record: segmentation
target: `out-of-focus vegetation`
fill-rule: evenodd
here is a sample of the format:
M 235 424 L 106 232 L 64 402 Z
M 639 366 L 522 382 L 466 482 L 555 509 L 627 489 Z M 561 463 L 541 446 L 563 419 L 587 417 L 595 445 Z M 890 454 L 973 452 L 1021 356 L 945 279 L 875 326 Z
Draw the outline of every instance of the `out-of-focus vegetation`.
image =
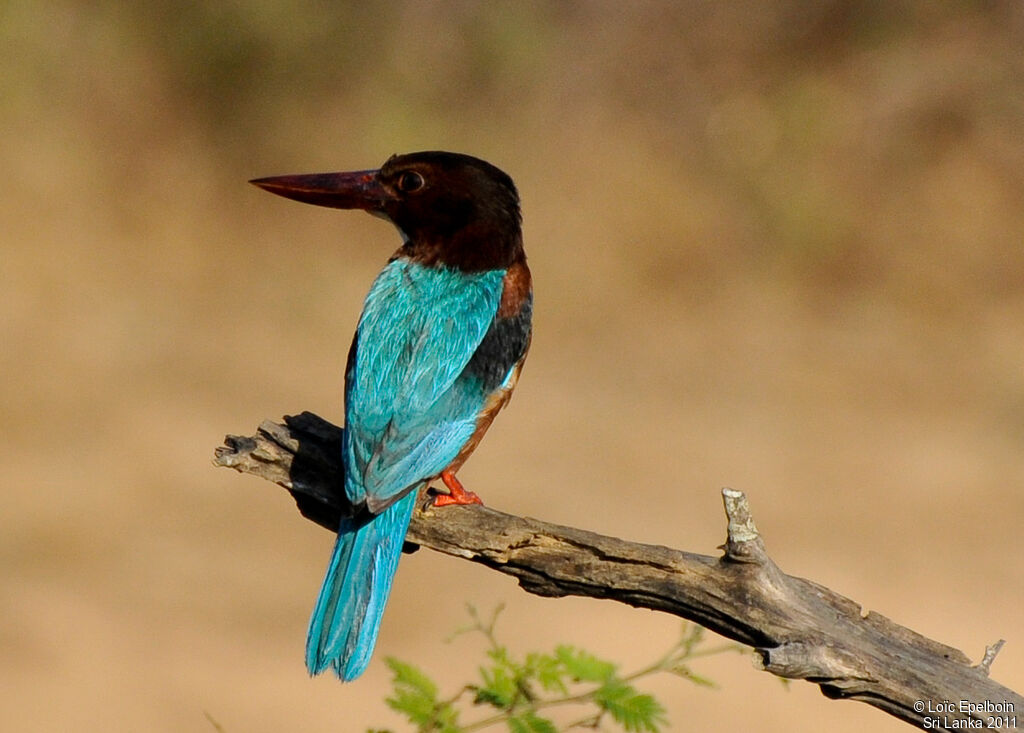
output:
M 1005 1 L 553 2 L 5 2 L 0 6 L 0 344 L 4 511 L 0 520 L 0 729 L 179 730 L 204 727 L 204 710 L 227 730 L 356 729 L 385 721 L 388 671 L 381 661 L 355 686 L 305 678 L 300 660 L 304 626 L 331 542 L 264 487 L 209 467 L 208 456 L 224 432 L 246 432 L 261 419 L 308 408 L 340 421 L 341 369 L 362 296 L 398 237 L 378 220 L 276 200 L 244 184 L 253 176 L 375 166 L 392 153 L 439 147 L 478 154 L 510 172 L 522 190 L 526 242 L 537 285 L 536 338 L 516 397 L 463 474 L 497 508 L 711 554 L 722 539 L 718 486 L 746 488 L 773 555 L 787 571 L 813 578 L 917 630 L 978 655 L 986 642 L 1008 638 L 992 675 L 1019 690 L 1024 674 L 1024 557 L 1019 533 L 1024 507 L 1024 3 Z M 675 635 L 674 621 L 590 602 L 530 598 L 482 570 L 419 553 L 403 559 L 377 653 L 424 666 L 441 657 L 465 680 L 473 662 L 450 658 L 424 619 L 460 613 L 464 601 L 510 604 L 510 632 L 543 649 L 565 641 L 634 667 Z M 780 696 L 775 682 L 732 664 L 711 670 L 723 691 L 695 695 L 663 689 L 668 715 L 696 730 L 739 728 L 829 730 L 890 729 L 875 711 L 826 702 L 806 684 Z
M 604 729 L 609 722 L 615 730 L 658 732 L 668 726 L 663 705 L 651 695 L 637 691 L 636 683 L 663 672 L 705 687 L 714 687 L 716 683 L 692 671 L 693 662 L 699 658 L 728 653 L 750 653 L 750 649 L 734 642 L 708 646 L 703 627 L 684 622 L 681 634 L 669 650 L 634 672 L 621 673 L 616 664 L 570 645 L 559 645 L 552 653 L 530 652 L 522 657 L 500 640 L 495 628 L 501 605 L 486 622 L 472 605 L 468 608 L 473 624 L 457 632 L 481 634 L 487 642 L 486 657 L 479 668 L 477 680 L 463 685 L 454 694 L 442 698 L 437 683 L 423 669 L 392 657 L 386 661 L 393 674 L 393 691 L 386 703 L 404 716 L 419 732 L 466 733 L 470 731 L 504 729 L 517 733 L 555 733 L 559 730 Z

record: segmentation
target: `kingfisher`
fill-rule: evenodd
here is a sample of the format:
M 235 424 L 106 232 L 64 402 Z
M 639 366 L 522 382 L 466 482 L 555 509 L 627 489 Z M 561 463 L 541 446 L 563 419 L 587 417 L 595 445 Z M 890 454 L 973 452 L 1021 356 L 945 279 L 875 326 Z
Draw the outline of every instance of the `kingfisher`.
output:
M 523 247 L 519 198 L 513 180 L 496 166 L 475 157 L 452 152 L 428 151 L 391 156 L 378 170 L 282 176 L 251 180 L 259 188 L 297 201 L 341 209 L 359 209 L 392 222 L 403 240 L 369 289 L 348 356 L 345 377 L 345 424 L 342 442 L 345 493 L 357 512 L 341 521 L 326 575 L 310 620 L 306 648 L 306 666 L 312 676 L 331 668 L 344 682 L 357 678 L 369 664 L 419 490 L 438 478 L 449 491 L 434 497 L 435 506 L 482 503 L 476 494 L 465 489 L 456 476 L 516 387 L 532 335 L 532 281 Z

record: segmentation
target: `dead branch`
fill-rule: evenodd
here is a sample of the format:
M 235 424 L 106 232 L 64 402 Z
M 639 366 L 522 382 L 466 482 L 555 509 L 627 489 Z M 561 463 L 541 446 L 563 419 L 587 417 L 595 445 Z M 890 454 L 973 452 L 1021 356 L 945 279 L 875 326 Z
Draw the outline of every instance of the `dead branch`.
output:
M 743 492 L 723 489 L 729 531 L 720 558 L 627 541 L 476 506 L 432 509 L 427 501 L 415 514 L 406 541 L 470 560 L 515 577 L 526 591 L 548 597 L 574 595 L 609 599 L 682 617 L 756 649 L 763 669 L 779 676 L 815 682 L 829 698 L 861 700 L 921 728 L 1015 727 L 1016 711 L 1024 711 L 1024 697 L 988 678 L 989 669 L 1002 641 L 988 648 L 981 662 L 974 667 L 962 652 L 929 639 L 874 612 L 863 615 L 860 605 L 814 582 L 784 574 L 768 556 Z M 278 423 L 265 420 L 254 437 L 229 436 L 215 454 L 215 464 L 258 476 L 290 490 L 304 516 L 333 531 L 342 513 L 350 510 L 341 487 L 341 429 L 308 412 Z

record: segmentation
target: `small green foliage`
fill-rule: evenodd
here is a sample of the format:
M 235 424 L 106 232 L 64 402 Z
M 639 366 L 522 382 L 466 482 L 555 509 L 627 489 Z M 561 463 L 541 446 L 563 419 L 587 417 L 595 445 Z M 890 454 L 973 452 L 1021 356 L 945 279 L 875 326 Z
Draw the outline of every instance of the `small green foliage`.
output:
M 615 674 L 616 668 L 614 664 L 601 660 L 589 653 L 567 645 L 559 645 L 554 652 L 557 659 L 563 666 L 568 675 L 576 682 L 603 682 L 609 679 Z
M 634 732 L 647 731 L 654 733 L 659 731 L 659 725 L 667 722 L 664 708 L 650 695 L 637 692 L 635 688 L 619 678 L 610 678 L 593 693 L 594 702 L 607 712 L 628 731 Z
M 433 680 L 418 668 L 410 664 L 401 661 L 393 657 L 386 658 L 386 663 L 395 675 L 393 680 L 396 690 L 403 689 L 431 700 L 435 700 L 437 693 L 437 688 Z
M 532 652 L 527 654 L 525 666 L 528 674 L 534 678 L 546 692 L 556 692 L 564 695 L 568 694 L 568 689 L 563 678 L 565 673 L 563 664 L 557 658 L 543 653 Z
M 386 660 L 394 675 L 392 696 L 387 699 L 387 705 L 406 716 L 419 732 L 467 733 L 503 725 L 512 733 L 557 733 L 556 723 L 539 713 L 558 706 L 589 707 L 590 713 L 563 728 L 599 728 L 608 718 L 628 733 L 657 733 L 668 723 L 665 708 L 652 696 L 637 690 L 632 682 L 654 673 L 667 672 L 709 688 L 715 683 L 692 672 L 687 664 L 695 658 L 730 651 L 741 651 L 745 648 L 736 644 L 703 647 L 703 628 L 685 623 L 680 639 L 663 657 L 637 672 L 622 676 L 615 664 L 574 646 L 558 645 L 553 653 L 531 652 L 520 660 L 498 641 L 494 629 L 501 607 L 485 623 L 474 607 L 469 607 L 472 625 L 458 631 L 455 635 L 473 632 L 483 635 L 488 643 L 485 663 L 479 667 L 479 683 L 466 685 L 450 699 L 439 699 L 437 684 L 419 668 L 392 658 Z M 489 709 L 492 714 L 460 726 L 458 703 L 466 704 L 468 694 L 472 705 Z
M 437 686 L 430 677 L 413 665 L 390 657 L 385 660 L 394 674 L 393 685 L 393 695 L 386 699 L 386 703 L 394 710 L 404 715 L 421 730 L 448 733 L 458 733 L 461 729 L 457 726 L 458 713 L 451 701 L 439 701 L 437 697 Z
M 482 685 L 475 688 L 474 704 L 488 704 L 497 708 L 506 708 L 511 706 L 515 701 L 518 693 L 517 680 L 507 668 L 497 665 L 490 668 L 480 668 L 480 674 L 483 681 Z
M 509 717 L 507 722 L 510 733 L 557 733 L 556 727 L 550 720 L 538 716 L 529 710 L 521 714 Z

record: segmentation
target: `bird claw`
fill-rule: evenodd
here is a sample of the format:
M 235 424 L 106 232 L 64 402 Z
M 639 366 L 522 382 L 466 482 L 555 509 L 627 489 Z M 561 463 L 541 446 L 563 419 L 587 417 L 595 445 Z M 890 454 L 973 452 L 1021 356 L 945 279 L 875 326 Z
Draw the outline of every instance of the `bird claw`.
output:
M 434 497 L 434 507 L 454 505 L 461 505 L 476 504 L 483 505 L 482 501 L 476 493 L 466 490 L 458 480 L 453 473 L 446 471 L 441 473 L 441 479 L 450 492 L 449 494 L 439 494 Z

